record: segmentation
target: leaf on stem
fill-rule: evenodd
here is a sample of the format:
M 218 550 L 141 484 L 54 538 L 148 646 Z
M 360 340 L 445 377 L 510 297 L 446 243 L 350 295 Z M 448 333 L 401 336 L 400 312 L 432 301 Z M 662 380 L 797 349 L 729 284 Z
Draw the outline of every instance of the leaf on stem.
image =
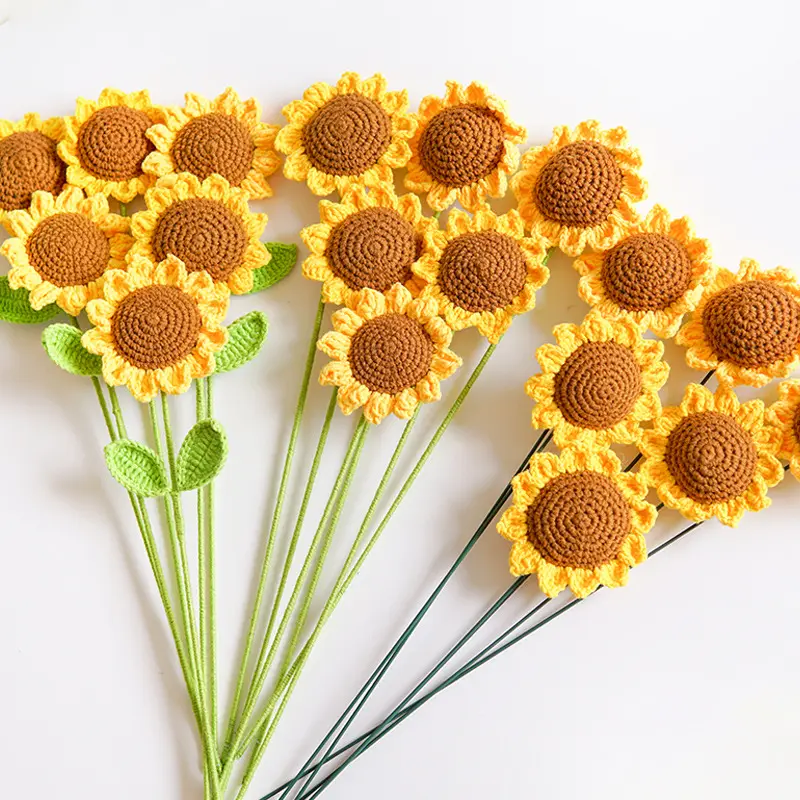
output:
M 52 361 L 58 366 L 71 374 L 83 376 L 100 376 L 102 371 L 102 358 L 86 350 L 81 343 L 81 331 L 71 325 L 63 323 L 57 323 L 47 327 L 43 332 L 42 341 L 45 350 Z
M 208 419 L 197 423 L 188 433 L 179 451 L 176 468 L 177 484 L 179 491 L 189 491 L 198 489 L 213 480 L 221 470 L 228 455 L 228 442 L 222 425 L 214 419 Z
M 296 263 L 298 251 L 297 245 L 273 242 L 265 244 L 271 257 L 268 263 L 253 271 L 253 287 L 249 293 L 255 293 L 263 291 L 274 285 L 290 274 Z
M 48 321 L 56 317 L 60 312 L 59 306 L 53 304 L 49 305 L 38 311 L 32 308 L 29 301 L 29 291 L 23 288 L 14 290 L 10 288 L 7 276 L 0 276 L 0 320 L 18 324 L 34 324 Z
M 145 497 L 154 497 L 164 495 L 168 489 L 167 477 L 163 462 L 151 448 L 128 439 L 120 439 L 107 445 L 104 450 L 107 467 L 112 475 L 123 487 L 136 494 Z
M 228 329 L 228 341 L 221 351 L 215 357 L 215 372 L 220 373 L 237 369 L 254 358 L 260 350 L 266 338 L 268 329 L 268 322 L 266 317 L 261 311 L 253 311 L 234 321 Z

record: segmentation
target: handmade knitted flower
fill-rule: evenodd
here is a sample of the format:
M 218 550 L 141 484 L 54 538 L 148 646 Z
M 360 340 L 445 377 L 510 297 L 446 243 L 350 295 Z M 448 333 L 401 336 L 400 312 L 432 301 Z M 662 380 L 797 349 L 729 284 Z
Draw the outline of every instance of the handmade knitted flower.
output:
M 278 151 L 285 154 L 284 175 L 291 180 L 306 181 L 313 194 L 327 195 L 336 190 L 342 193 L 351 185 L 393 186 L 392 169 L 405 166 L 410 156 L 408 141 L 415 129 L 416 123 L 407 110 L 407 91 L 386 91 L 386 78 L 378 74 L 362 81 L 356 73 L 348 72 L 341 77 L 335 87 L 324 83 L 314 84 L 305 91 L 302 99 L 291 102 L 282 110 L 289 123 L 278 132 L 276 143 Z
M 515 210 L 498 217 L 489 208 L 478 210 L 473 216 L 455 209 L 448 216 L 447 232 L 434 228 L 426 234 L 425 252 L 412 269 L 427 285 L 420 296 L 436 300 L 439 312 L 454 331 L 474 326 L 492 343 L 496 343 L 508 329 L 514 316 L 530 310 L 535 306 L 535 294 L 548 280 L 549 272 L 546 266 L 547 249 L 542 239 L 525 237 L 523 222 Z
M 37 113 L 28 113 L 18 123 L 0 119 L 0 220 L 4 220 L 6 211 L 29 208 L 34 191 L 46 191 L 56 195 L 61 191 L 66 181 L 66 166 L 57 154 L 57 142 L 63 134 L 64 124 L 62 118 L 53 118 L 42 121 Z
M 764 422 L 765 407 L 760 399 L 740 404 L 732 388 L 722 385 L 715 394 L 703 386 L 692 384 L 687 387 L 681 406 L 665 408 L 654 422 L 654 430 L 643 432 L 639 447 L 645 458 L 640 472 L 649 485 L 657 490 L 663 503 L 693 521 L 702 521 L 715 516 L 725 525 L 736 526 L 746 510 L 758 511 L 769 506 L 768 488 L 774 486 L 783 478 L 784 472 L 776 456 L 781 442 L 781 429 Z
M 507 190 L 508 177 L 518 168 L 520 157 L 518 147 L 527 137 L 525 128 L 511 121 L 504 102 L 489 93 L 486 87 L 476 81 L 464 87 L 454 81 L 447 81 L 445 97 L 428 96 L 423 99 L 416 116 L 419 125 L 411 143 L 412 154 L 405 183 L 407 188 L 418 193 L 427 193 L 428 205 L 441 212 L 458 200 L 464 208 L 473 211 L 484 205 L 487 197 L 503 197 Z
M 384 294 L 368 288 L 353 296 L 349 308 L 339 310 L 332 316 L 333 330 L 320 339 L 318 347 L 332 359 L 320 373 L 320 384 L 338 386 L 338 405 L 345 415 L 363 406 L 364 417 L 371 423 L 376 424 L 393 412 L 400 419 L 409 419 L 420 403 L 436 402 L 441 398 L 440 381 L 452 375 L 461 364 L 461 359 L 448 348 L 452 338 L 452 331 L 436 313 L 436 304 L 431 300 L 414 299 L 407 287 L 397 284 Z
M 88 351 L 102 357 L 103 378 L 111 386 L 126 385 L 137 400 L 148 403 L 160 390 L 172 394 L 180 394 L 188 389 L 192 380 L 210 375 L 215 369 L 214 353 L 220 350 L 227 342 L 227 332 L 222 324 L 229 302 L 229 292 L 203 271 L 188 273 L 183 263 L 174 256 L 170 255 L 158 265 L 143 257 L 133 257 L 126 271 L 114 270 L 106 274 L 103 299 L 92 300 L 87 306 L 87 314 L 94 327 L 83 335 L 82 344 Z
M 100 193 L 126 203 L 149 188 L 155 180 L 153 176 L 144 174 L 141 164 L 154 147 L 145 134 L 148 128 L 163 119 L 161 108 L 153 105 L 146 90 L 127 94 L 115 89 L 103 89 L 97 101 L 78 98 L 75 116 L 66 118 L 63 138 L 58 147 L 58 153 L 67 164 L 67 179 L 70 184 L 83 188 L 89 196 Z
M 280 167 L 280 158 L 273 148 L 278 127 L 260 121 L 261 107 L 254 98 L 242 100 L 232 88 L 228 88 L 213 101 L 194 93 L 185 93 L 185 107 L 169 107 L 164 109 L 164 124 L 157 124 L 148 129 L 146 135 L 157 149 L 145 158 L 142 167 L 144 172 L 160 177 L 177 172 L 189 172 L 203 180 L 215 173 L 222 175 L 232 186 L 242 188 L 250 199 L 270 197 L 273 193 L 266 179 Z
M 270 255 L 260 238 L 267 221 L 266 214 L 254 214 L 249 210 L 246 193 L 242 189 L 232 188 L 225 178 L 215 174 L 202 181 L 188 173 L 166 175 L 145 196 L 147 210 L 132 216 L 131 231 L 136 240 L 130 255 L 142 255 L 157 263 L 172 254 L 183 262 L 189 272 L 206 271 L 216 282 L 223 283 L 235 294 L 247 294 L 253 287 L 253 271 L 269 261 Z
M 391 186 L 366 190 L 362 187 L 353 187 L 345 193 L 340 204 L 324 200 L 319 203 L 320 222 L 302 230 L 300 235 L 312 254 L 303 263 L 303 276 L 323 282 L 323 297 L 326 302 L 346 305 L 354 294 L 365 288 L 385 292 L 398 282 L 405 285 L 414 297 L 418 295 L 422 282 L 413 275 L 412 266 L 420 255 L 424 234 L 437 226 L 436 220 L 423 216 L 419 198 L 411 193 L 397 197 Z
M 581 122 L 572 132 L 567 126 L 556 126 L 552 140 L 545 146 L 531 148 L 523 155 L 519 172 L 512 178 L 512 187 L 526 225 L 570 256 L 580 255 L 587 247 L 596 250 L 606 250 L 623 233 L 626 223 L 636 223 L 637 215 L 633 204 L 645 198 L 646 184 L 640 173 L 642 160 L 639 152 L 627 146 L 627 133 L 623 126 L 604 131 L 596 121 Z
M 526 391 L 536 402 L 531 416 L 534 428 L 552 430 L 556 445 L 584 444 L 599 449 L 608 448 L 612 442 L 629 444 L 637 442 L 641 432 L 641 423 L 652 419 L 662 412 L 658 392 L 668 377 L 669 367 L 662 359 L 664 346 L 656 340 L 644 339 L 635 323 L 631 319 L 608 320 L 593 311 L 581 325 L 559 324 L 553 330 L 557 344 L 544 344 L 535 353 L 543 372 L 527 380 Z
M 790 270 L 780 267 L 766 271 L 760 270 L 758 263 L 751 259 L 742 259 L 737 275 L 720 268 L 705 287 L 696 309 L 689 321 L 678 333 L 676 341 L 687 348 L 686 359 L 690 367 L 700 370 L 715 370 L 720 383 L 743 384 L 759 387 L 773 379 L 787 377 L 800 363 L 800 287 Z
M 787 461 L 793 474 L 800 480 L 800 380 L 795 379 L 782 382 L 778 387 L 778 401 L 767 409 L 767 421 L 782 430 L 782 441 L 779 453 L 779 457 Z
M 661 338 L 672 338 L 677 332 L 684 315 L 695 308 L 702 294 L 704 285 L 712 276 L 711 248 L 707 240 L 695 237 L 692 223 L 686 216 L 671 221 L 667 210 L 657 204 L 642 222 L 625 226 L 623 236 L 612 247 L 584 255 L 575 261 L 575 266 L 581 275 L 578 292 L 582 299 L 596 308 L 609 319 L 632 318 L 644 329 L 648 328 Z
M 133 242 L 129 232 L 129 219 L 110 213 L 107 199 L 102 194 L 87 199 L 78 187 L 68 186 L 56 197 L 45 191 L 34 191 L 29 211 L 19 210 L 9 212 L 6 224 L 13 237 L 3 243 L 1 250 L 12 265 L 8 275 L 10 288 L 16 289 L 24 287 L 30 291 L 29 303 L 37 311 L 54 302 L 68 314 L 75 316 L 81 312 L 89 300 L 102 296 L 103 277 L 107 270 L 124 267 L 125 258 Z
M 646 560 L 645 534 L 653 527 L 657 514 L 655 507 L 645 500 L 648 489 L 643 479 L 636 473 L 622 471 L 619 459 L 613 452 L 580 445 L 567 448 L 558 456 L 548 453 L 534 455 L 528 468 L 512 480 L 513 504 L 506 510 L 497 526 L 500 534 L 513 543 L 510 555 L 510 570 L 513 575 L 537 574 L 540 590 L 553 598 L 568 586 L 576 597 L 586 597 L 601 585 L 614 588 L 626 585 L 630 568 Z

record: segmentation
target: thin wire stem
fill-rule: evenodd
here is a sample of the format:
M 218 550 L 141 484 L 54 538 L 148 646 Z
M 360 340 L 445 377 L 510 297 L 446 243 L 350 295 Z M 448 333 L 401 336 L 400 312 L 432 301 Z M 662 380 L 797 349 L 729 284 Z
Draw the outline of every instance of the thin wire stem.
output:
M 218 717 L 218 694 L 216 588 L 215 500 L 214 481 L 207 485 L 205 495 L 206 503 L 208 544 L 207 549 L 208 573 L 208 665 L 210 704 L 211 708 L 210 715 L 210 723 L 214 736 L 215 747 L 218 747 L 219 724 Z M 208 418 L 213 418 L 214 414 L 213 374 L 204 380 L 206 389 L 205 410 Z

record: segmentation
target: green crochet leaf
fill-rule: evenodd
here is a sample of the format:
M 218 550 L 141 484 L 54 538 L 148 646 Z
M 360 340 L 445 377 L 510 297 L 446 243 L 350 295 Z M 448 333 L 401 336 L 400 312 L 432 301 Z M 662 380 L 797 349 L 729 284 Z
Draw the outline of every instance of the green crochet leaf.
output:
M 293 269 L 297 260 L 298 248 L 293 244 L 286 244 L 274 242 L 265 244 L 271 255 L 270 261 L 265 265 L 254 270 L 253 275 L 254 282 L 250 293 L 256 293 L 266 290 L 286 277 Z
M 0 276 L 0 320 L 20 324 L 35 324 L 49 321 L 60 313 L 59 307 L 53 303 L 38 311 L 31 308 L 29 300 L 29 292 L 23 288 L 14 290 L 10 288 L 7 276 Z
M 188 433 L 179 451 L 176 469 L 178 490 L 183 491 L 196 490 L 213 480 L 221 470 L 228 455 L 228 442 L 222 425 L 214 419 L 208 419 L 197 423 Z
M 81 345 L 81 331 L 71 325 L 63 323 L 57 323 L 47 327 L 43 332 L 42 341 L 44 348 L 48 355 L 55 364 L 70 373 L 83 376 L 101 376 L 102 358 L 89 352 Z
M 127 439 L 120 439 L 107 445 L 104 450 L 107 467 L 112 475 L 123 487 L 140 496 L 153 497 L 164 495 L 168 489 L 167 477 L 163 463 L 153 450 L 146 446 Z
M 256 310 L 249 313 L 233 322 L 228 329 L 228 341 L 221 351 L 215 355 L 216 372 L 220 373 L 230 371 L 238 368 L 254 358 L 260 350 L 266 338 L 268 329 L 268 321 L 264 313 Z

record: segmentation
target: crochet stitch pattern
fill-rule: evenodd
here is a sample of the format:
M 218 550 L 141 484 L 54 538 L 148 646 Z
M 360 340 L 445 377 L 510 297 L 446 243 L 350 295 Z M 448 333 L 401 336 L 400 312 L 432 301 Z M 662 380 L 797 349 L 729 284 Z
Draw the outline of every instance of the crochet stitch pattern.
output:
M 778 386 L 778 399 L 767 411 L 767 421 L 781 430 L 783 435 L 779 457 L 788 461 L 793 475 L 800 480 L 800 380 L 795 379 L 782 382 Z
M 23 123 L 33 127 L 40 126 L 41 130 L 14 130 L 8 134 L 8 128 L 14 128 L 11 123 L 0 121 L 0 210 L 7 211 L 26 208 L 30 205 L 33 193 L 39 190 L 57 194 L 61 191 L 66 181 L 66 165 L 58 156 L 56 138 L 60 133 L 62 125 L 61 120 L 48 120 L 42 126 L 37 115 L 27 115 Z
M 214 112 L 192 120 L 176 136 L 171 152 L 177 172 L 190 172 L 203 179 L 214 173 L 219 173 L 233 185 L 238 186 L 245 178 L 250 170 L 255 147 L 244 125 L 235 118 Z

